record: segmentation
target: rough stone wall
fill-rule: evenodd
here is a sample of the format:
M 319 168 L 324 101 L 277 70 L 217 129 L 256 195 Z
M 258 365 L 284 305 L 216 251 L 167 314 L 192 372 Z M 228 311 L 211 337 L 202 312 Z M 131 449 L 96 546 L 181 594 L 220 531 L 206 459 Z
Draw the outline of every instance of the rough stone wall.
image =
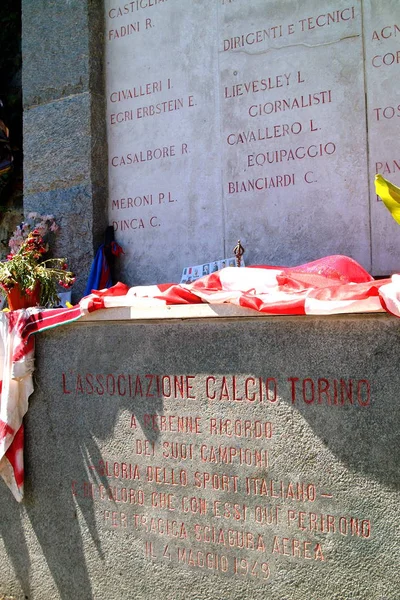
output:
M 84 289 L 91 263 L 107 223 L 105 209 L 107 189 L 107 148 L 104 117 L 103 20 L 103 0 L 74 0 L 50 2 L 43 0 L 22 0 L 23 101 L 24 112 L 24 212 L 53 213 L 62 229 L 54 253 L 69 258 L 72 270 L 78 275 L 74 289 L 75 300 L 79 298 Z

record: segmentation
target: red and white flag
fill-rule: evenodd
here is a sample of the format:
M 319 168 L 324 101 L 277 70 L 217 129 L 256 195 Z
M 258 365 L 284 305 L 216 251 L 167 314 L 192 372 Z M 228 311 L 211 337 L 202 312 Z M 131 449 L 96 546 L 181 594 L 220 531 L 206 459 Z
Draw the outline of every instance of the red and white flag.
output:
M 92 312 L 99 309 L 126 306 L 137 307 L 164 304 L 177 304 L 208 303 L 213 304 L 230 303 L 269 314 L 282 315 L 310 314 L 323 315 L 358 312 L 384 312 L 378 289 L 390 280 L 375 281 L 362 267 L 351 258 L 340 256 L 331 256 L 293 268 L 261 266 L 263 267 L 226 268 L 202 278 L 190 284 L 169 284 L 134 287 L 130 288 L 121 283 L 107 290 L 95 291 L 81 301 L 80 305 L 83 312 Z
M 191 284 L 168 284 L 134 287 L 119 283 L 111 288 L 93 292 L 73 308 L 44 310 L 30 309 L 0 314 L 0 369 L 1 391 L 0 414 L 0 473 L 19 502 L 23 496 L 23 417 L 28 408 L 28 399 L 33 390 L 32 378 L 34 355 L 34 339 L 32 334 L 75 321 L 96 310 L 127 306 L 137 308 L 165 305 L 209 303 L 213 304 L 230 303 L 272 315 L 329 315 L 351 313 L 389 312 L 400 317 L 400 275 L 395 275 L 390 279 L 375 281 L 363 268 L 350 258 L 341 256 L 331 256 L 293 268 L 267 266 L 240 268 L 227 268 L 204 277 Z
M 28 408 L 28 399 L 33 391 L 32 375 L 34 368 L 34 337 L 24 338 L 23 332 L 28 316 L 27 311 L 0 312 L 0 400 L 0 473 L 16 499 L 21 502 L 23 495 L 24 474 L 23 453 L 24 435 L 23 418 Z

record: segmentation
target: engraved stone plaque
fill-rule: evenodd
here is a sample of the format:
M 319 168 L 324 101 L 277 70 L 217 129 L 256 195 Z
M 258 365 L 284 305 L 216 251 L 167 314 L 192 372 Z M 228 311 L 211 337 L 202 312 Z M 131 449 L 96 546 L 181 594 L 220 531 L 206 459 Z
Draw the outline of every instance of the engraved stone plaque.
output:
M 222 20 L 220 42 L 223 184 L 228 240 L 238 231 L 248 240 L 253 264 L 298 264 L 326 255 L 340 253 L 349 255 L 368 266 L 369 221 L 363 63 L 360 6 L 349 7 L 347 2 L 330 2 L 251 2 L 238 0 L 224 8 Z M 357 235 L 352 233 L 357 222 Z
M 28 588 L 41 600 L 74 597 L 119 599 L 164 597 L 178 600 L 235 599 L 244 598 L 308 600 L 337 599 L 397 600 L 399 587 L 399 431 L 398 390 L 399 334 L 397 321 L 384 315 L 367 317 L 313 318 L 199 319 L 190 321 L 87 323 L 43 334 L 38 338 L 36 388 L 27 417 L 27 492 L 21 512 L 4 485 L 0 487 L 3 527 L 0 551 L 3 590 L 22 600 Z
M 210 260 L 223 258 L 222 215 L 218 175 L 219 133 L 217 62 L 217 42 L 214 26 L 218 9 L 214 2 L 177 2 L 173 0 L 122 3 L 106 0 L 106 36 L 110 195 L 109 200 L 109 218 L 125 254 L 122 264 L 122 279 L 137 283 L 146 283 L 178 278 L 184 266 L 197 263 L 200 255 Z
M 121 262 L 122 276 L 128 283 L 150 283 L 178 279 L 183 267 L 227 257 L 239 236 L 247 249 L 247 264 L 298 264 L 332 254 L 348 254 L 378 276 L 398 269 L 400 243 L 396 225 L 374 194 L 373 178 L 377 171 L 398 183 L 398 101 L 397 86 L 400 6 L 397 2 L 327 0 L 302 2 L 266 0 L 162 0 L 136 0 L 130 3 L 106 1 L 107 111 L 109 148 L 109 221 L 126 252 Z

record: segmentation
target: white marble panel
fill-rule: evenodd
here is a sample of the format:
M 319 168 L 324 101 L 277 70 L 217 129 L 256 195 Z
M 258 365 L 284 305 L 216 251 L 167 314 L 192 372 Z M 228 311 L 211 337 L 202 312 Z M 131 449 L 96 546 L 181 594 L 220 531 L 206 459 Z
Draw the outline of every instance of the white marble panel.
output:
M 366 267 L 370 268 L 370 248 L 363 59 L 360 2 L 350 3 L 346 0 L 328 0 L 318 1 L 234 0 L 221 11 L 220 51 L 222 126 L 223 189 L 226 220 L 226 237 L 231 245 L 239 236 L 247 250 L 247 263 L 297 264 L 330 254 L 345 254 L 353 257 Z
M 364 0 L 364 31 L 366 60 L 365 64 L 368 114 L 368 135 L 370 174 L 371 225 L 372 237 L 372 269 L 375 274 L 384 275 L 400 271 L 400 228 L 393 220 L 383 204 L 376 196 L 373 182 L 375 173 L 379 173 L 399 186 L 400 182 L 400 93 L 399 89 L 400 75 L 400 4 L 398 0 Z
M 212 0 L 137 0 L 128 3 L 121 0 L 106 0 L 107 111 L 109 152 L 109 222 L 114 225 L 117 240 L 123 247 L 125 255 L 120 261 L 122 266 L 121 279 L 136 284 L 179 280 L 183 266 L 223 258 L 223 236 L 219 154 L 217 40 L 216 32 L 217 4 Z

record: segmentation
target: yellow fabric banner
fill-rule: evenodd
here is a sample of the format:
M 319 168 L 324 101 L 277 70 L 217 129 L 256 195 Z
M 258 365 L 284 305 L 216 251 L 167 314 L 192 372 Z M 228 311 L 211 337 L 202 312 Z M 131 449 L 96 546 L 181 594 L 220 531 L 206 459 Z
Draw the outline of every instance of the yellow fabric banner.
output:
M 381 175 L 377 174 L 375 177 L 375 185 L 376 193 L 382 200 L 390 212 L 394 220 L 400 225 L 400 188 L 396 186 L 387 180 Z

